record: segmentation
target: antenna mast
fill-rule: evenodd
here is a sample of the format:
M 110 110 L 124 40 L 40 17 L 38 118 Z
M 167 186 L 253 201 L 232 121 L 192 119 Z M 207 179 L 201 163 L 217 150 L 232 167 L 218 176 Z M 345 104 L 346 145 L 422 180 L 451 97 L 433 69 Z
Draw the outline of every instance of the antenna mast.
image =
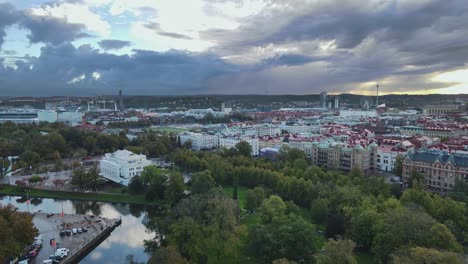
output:
M 377 82 L 376 86 L 376 90 L 377 92 L 376 96 L 377 94 L 376 99 L 376 105 L 378 108 L 379 104 L 379 85 Z

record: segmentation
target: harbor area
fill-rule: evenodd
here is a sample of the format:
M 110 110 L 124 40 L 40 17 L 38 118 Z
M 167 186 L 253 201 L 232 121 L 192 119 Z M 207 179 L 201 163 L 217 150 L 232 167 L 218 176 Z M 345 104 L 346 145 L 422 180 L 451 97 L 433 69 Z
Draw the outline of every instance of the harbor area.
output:
M 39 212 L 34 214 L 33 222 L 42 238 L 42 248 L 38 251 L 36 256 L 32 258 L 30 263 L 36 264 L 51 263 L 77 263 L 98 245 L 107 238 L 114 229 L 121 224 L 121 219 L 112 219 L 102 218 L 98 216 L 90 215 L 72 215 L 60 213 L 56 214 L 50 214 Z

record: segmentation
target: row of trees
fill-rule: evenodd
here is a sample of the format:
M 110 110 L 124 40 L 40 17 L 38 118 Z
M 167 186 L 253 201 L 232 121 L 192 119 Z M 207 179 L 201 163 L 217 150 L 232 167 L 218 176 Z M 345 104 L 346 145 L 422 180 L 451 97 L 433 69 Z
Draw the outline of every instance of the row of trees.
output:
M 231 185 L 235 182 L 252 189 L 247 192 L 247 210 L 262 212 L 262 227 L 257 230 L 259 235 L 250 237 L 256 240 L 257 250 L 251 252 L 263 262 L 268 263 L 277 258 L 283 257 L 301 263 L 308 263 L 319 260 L 310 252 L 301 258 L 291 258 L 296 252 L 290 255 L 283 252 L 290 252 L 285 244 L 277 243 L 284 255 L 274 255 L 258 249 L 259 245 L 267 244 L 268 235 L 278 240 L 276 236 L 268 232 L 279 228 L 271 221 L 278 215 L 284 217 L 276 220 L 276 224 L 293 221 L 287 215 L 276 212 L 268 213 L 262 207 L 272 196 L 289 201 L 285 204 L 296 204 L 309 209 L 311 219 L 315 224 L 324 224 L 326 237 L 333 238 L 339 237 L 353 241 L 346 244 L 349 249 L 353 242 L 357 250 L 371 252 L 375 257 L 375 261 L 401 263 L 404 259 L 422 257 L 420 252 L 429 252 L 433 257 L 451 258 L 455 256 L 461 264 L 461 244 L 468 243 L 468 213 L 466 203 L 462 202 L 467 196 L 466 188 L 456 188 L 458 201 L 426 193 L 416 180 L 412 188 L 402 193 L 399 185 L 386 184 L 381 177 L 363 177 L 361 171 L 356 169 L 347 174 L 335 171 L 326 171 L 316 166 L 310 166 L 304 158 L 304 154 L 292 149 L 284 149 L 281 154 L 278 162 L 274 163 L 264 160 L 255 160 L 242 155 L 226 155 L 225 151 L 219 154 L 207 153 L 195 153 L 188 150 L 176 150 L 169 158 L 185 169 L 196 172 L 194 175 L 203 175 L 206 186 L 217 185 Z M 295 240 L 291 237 L 287 244 L 293 244 Z M 263 232 L 266 240 L 260 240 Z M 311 249 L 302 249 L 304 253 Z M 285 208 L 295 208 L 290 205 Z
M 47 170 L 54 169 L 58 171 L 67 167 L 61 159 L 68 158 L 79 160 L 89 155 L 97 155 L 106 153 L 125 148 L 137 153 L 143 153 L 153 157 L 163 156 L 172 151 L 178 147 L 177 137 L 173 134 L 165 133 L 157 133 L 151 130 L 130 142 L 127 138 L 125 131 L 121 131 L 118 135 L 109 135 L 88 131 L 84 131 L 58 123 L 49 124 L 48 123 L 21 125 L 10 123 L 0 124 L 0 157 L 13 156 L 19 156 L 19 160 L 14 163 L 15 169 L 22 168 L 26 170 L 38 171 L 46 163 L 48 166 Z M 4 162 L 0 162 L 0 166 L 3 168 Z M 49 166 L 52 162 L 53 167 Z

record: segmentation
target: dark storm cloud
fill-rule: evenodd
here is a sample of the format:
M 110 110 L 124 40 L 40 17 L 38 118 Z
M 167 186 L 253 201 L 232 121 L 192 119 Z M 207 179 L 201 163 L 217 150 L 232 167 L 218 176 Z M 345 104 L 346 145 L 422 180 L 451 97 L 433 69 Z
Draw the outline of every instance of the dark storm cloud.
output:
M 310 62 L 323 60 L 326 58 L 315 57 L 311 57 L 298 54 L 282 54 L 284 55 L 280 55 L 263 60 L 262 65 L 267 66 L 265 67 L 280 66 L 284 65 L 289 66 L 293 66 L 306 64 Z
M 0 48 L 3 43 L 5 35 L 5 28 L 15 24 L 30 31 L 27 37 L 30 43 L 48 43 L 56 45 L 59 44 L 90 36 L 89 34 L 85 33 L 85 26 L 81 24 L 68 23 L 65 19 L 56 18 L 47 16 L 36 16 L 27 11 L 20 11 L 10 4 L 6 3 L 0 3 Z
M 6 27 L 16 23 L 20 18 L 20 14 L 11 4 L 7 3 L 0 3 L 0 48 L 4 42 L 4 38 L 6 35 L 5 29 Z
M 128 41 L 118 40 L 109 39 L 105 39 L 98 42 L 98 44 L 102 49 L 107 50 L 116 50 L 124 48 L 132 45 L 132 42 Z
M 204 39 L 218 43 L 213 49 L 224 56 L 248 57 L 255 50 L 272 50 L 271 62 L 277 60 L 273 50 L 294 49 L 296 54 L 319 59 L 315 60 L 304 59 L 292 64 L 295 72 L 289 72 L 287 68 L 271 63 L 274 67 L 270 69 L 265 68 L 259 73 L 237 73 L 230 76 L 220 76 L 210 81 L 210 87 L 213 93 L 222 82 L 252 90 L 251 84 L 269 86 L 272 92 L 285 93 L 284 87 L 293 92 L 311 93 L 323 90 L 336 91 L 351 90 L 350 83 L 356 87 L 361 83 L 388 79 L 394 92 L 404 89 L 425 89 L 441 88 L 452 84 L 432 82 L 432 77 L 438 73 L 465 68 L 468 54 L 468 6 L 465 0 L 399 1 L 364 1 L 344 0 L 328 1 L 268 0 L 268 6 L 258 14 L 240 20 L 241 25 L 235 30 L 213 29 L 200 33 Z M 333 49 L 321 50 L 319 45 L 310 45 L 316 42 L 333 43 Z M 405 84 L 398 80 L 406 80 Z
M 205 82 L 211 77 L 228 73 L 239 71 L 239 66 L 228 64 L 214 55 L 177 51 L 157 52 L 142 50 L 134 50 L 132 55 L 118 55 L 103 53 L 89 45 L 84 45 L 77 48 L 70 44 L 63 44 L 58 46 L 47 45 L 41 49 L 41 55 L 37 58 L 32 57 L 23 62 L 17 62 L 17 69 L 0 66 L 0 76 L 5 82 L 2 88 L 7 92 L 11 92 L 15 94 L 35 94 L 39 89 L 42 95 L 63 95 L 78 94 L 87 95 L 113 93 L 120 88 L 128 91 L 133 94 L 192 94 L 202 91 L 205 87 Z M 87 78 L 83 81 L 72 83 L 73 78 L 83 75 Z M 94 72 L 98 72 L 102 78 L 98 80 L 92 78 Z
M 168 37 L 172 38 L 181 39 L 185 39 L 189 40 L 192 39 L 191 37 L 186 35 L 172 32 L 169 32 L 162 30 L 159 24 L 154 22 L 153 22 L 143 25 L 147 28 L 150 29 L 159 35 Z
M 27 36 L 27 37 L 31 43 L 48 43 L 56 45 L 66 42 L 72 41 L 80 38 L 91 37 L 91 35 L 85 33 L 85 27 L 83 24 L 69 23 L 64 19 L 44 16 L 35 16 L 31 14 L 27 13 L 21 22 L 21 25 L 31 31 Z

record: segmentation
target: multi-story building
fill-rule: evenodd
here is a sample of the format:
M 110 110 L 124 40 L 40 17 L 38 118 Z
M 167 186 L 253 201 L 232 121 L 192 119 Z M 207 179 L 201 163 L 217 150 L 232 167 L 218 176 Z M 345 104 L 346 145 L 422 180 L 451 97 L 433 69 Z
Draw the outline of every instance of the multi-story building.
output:
M 312 154 L 312 143 L 315 141 L 311 138 L 290 138 L 289 141 L 289 146 L 293 148 L 296 148 L 301 150 L 310 158 Z
M 430 105 L 423 107 L 423 113 L 429 115 L 441 115 L 451 113 L 458 112 L 459 110 L 458 106 L 454 104 L 450 104 L 448 105 Z
M 235 147 L 238 142 L 244 141 L 248 143 L 249 143 L 252 148 L 252 156 L 258 156 L 259 154 L 259 141 L 257 137 L 220 137 L 219 140 L 219 147 L 221 148 L 225 148 L 229 149 Z
M 145 167 L 151 165 L 150 161 L 146 159 L 146 155 L 139 155 L 134 153 L 127 150 L 119 150 L 113 153 L 106 153 L 104 157 L 100 160 L 100 175 L 107 179 L 125 186 L 128 186 L 130 180 L 135 176 L 140 175 L 144 168 Z
M 458 128 L 438 127 L 429 127 L 409 126 L 404 126 L 400 128 L 400 132 L 402 135 L 411 136 L 417 136 L 415 135 L 433 137 L 446 138 L 450 138 L 457 137 L 463 135 L 464 131 L 463 130 Z
M 313 142 L 312 145 L 311 157 L 312 163 L 329 169 L 336 169 L 345 171 L 349 171 L 356 167 L 362 170 L 365 175 L 366 175 L 376 170 L 377 166 L 376 160 L 377 154 L 377 144 L 373 143 L 363 147 L 361 144 L 354 144 L 354 145 L 343 142 L 336 142 L 332 140 L 325 140 L 321 142 Z
M 397 148 L 389 146 L 379 146 L 377 152 L 377 166 L 379 170 L 389 172 L 393 171 L 395 167 L 395 163 L 398 156 L 400 155 L 404 156 L 404 150 Z
M 443 151 L 425 150 L 421 150 L 419 151 L 409 151 L 405 156 L 402 173 L 403 181 L 407 184 L 413 172 L 420 173 L 424 178 L 424 185 L 427 190 L 444 195 L 448 191 L 454 187 L 456 180 L 468 182 L 468 155 L 457 153 L 451 153 Z
M 191 142 L 191 145 L 192 149 L 197 151 L 213 149 L 218 147 L 218 136 L 206 134 L 187 132 L 185 132 L 179 135 L 179 136 L 181 144 L 183 144 L 187 142 Z

